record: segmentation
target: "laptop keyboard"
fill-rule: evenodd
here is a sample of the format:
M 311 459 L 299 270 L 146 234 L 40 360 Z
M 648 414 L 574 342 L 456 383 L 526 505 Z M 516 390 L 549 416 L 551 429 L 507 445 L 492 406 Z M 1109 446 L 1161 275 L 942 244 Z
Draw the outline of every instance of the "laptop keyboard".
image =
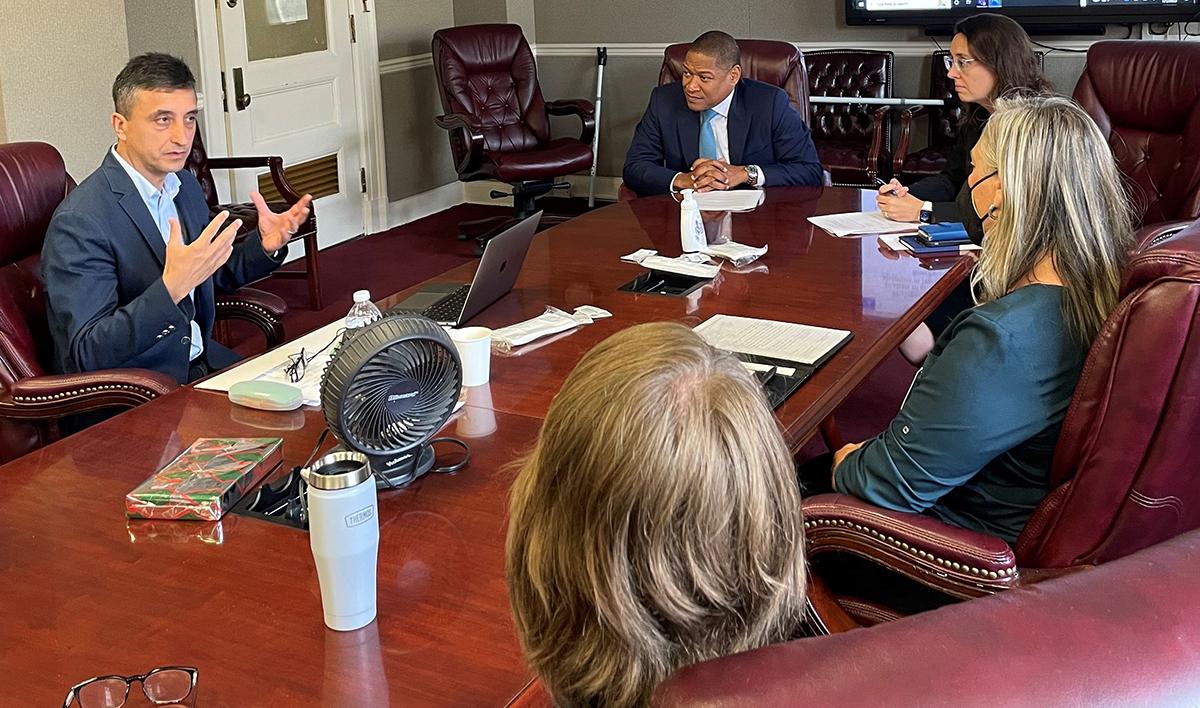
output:
M 470 290 L 470 285 L 463 285 L 441 301 L 425 310 L 423 314 L 437 322 L 451 322 L 456 323 L 461 313 Z

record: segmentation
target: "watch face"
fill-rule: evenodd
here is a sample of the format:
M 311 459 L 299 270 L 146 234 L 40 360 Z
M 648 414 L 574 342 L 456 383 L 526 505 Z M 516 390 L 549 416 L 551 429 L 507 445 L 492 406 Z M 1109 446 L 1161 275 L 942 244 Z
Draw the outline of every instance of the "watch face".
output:
M 921 210 L 919 216 L 919 221 L 922 223 L 930 223 L 932 216 L 932 212 L 925 210 Z

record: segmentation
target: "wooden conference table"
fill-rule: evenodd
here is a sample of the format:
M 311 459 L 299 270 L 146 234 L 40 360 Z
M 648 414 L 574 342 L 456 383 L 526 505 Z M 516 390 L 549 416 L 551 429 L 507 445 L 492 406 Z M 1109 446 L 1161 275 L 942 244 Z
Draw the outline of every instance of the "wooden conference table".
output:
M 364 629 L 346 634 L 326 630 L 306 533 L 232 513 L 219 523 L 125 521 L 122 496 L 200 436 L 282 436 L 286 468 L 304 462 L 325 424 L 315 409 L 272 414 L 235 407 L 221 394 L 185 388 L 1 467 L 0 479 L 0 705 L 59 705 L 71 684 L 99 674 L 138 674 L 160 665 L 198 666 L 200 706 L 260 706 L 505 705 L 531 681 L 514 636 L 505 590 L 503 554 L 507 493 L 514 472 L 509 463 L 532 443 L 552 396 L 579 358 L 598 341 L 623 328 L 644 321 L 675 320 L 694 325 L 718 313 L 770 318 L 852 330 L 854 338 L 776 411 L 794 450 L 839 403 L 968 272 L 967 258 L 931 270 L 909 257 L 892 260 L 879 253 L 874 239 L 836 239 L 809 226 L 806 216 L 859 209 L 858 189 L 773 189 L 756 211 L 709 223 L 741 243 L 771 246 L 767 255 L 741 272 L 729 270 L 689 298 L 617 291 L 642 270 L 618 258 L 641 247 L 678 254 L 678 207 L 666 196 L 610 205 L 550 229 L 536 237 L 515 291 L 473 321 L 493 328 L 538 315 L 549 304 L 568 310 L 584 303 L 608 309 L 613 317 L 492 360 L 491 384 L 471 390 L 468 404 L 446 428 L 472 445 L 472 462 L 456 476 L 428 476 L 406 490 L 380 495 L 379 619 Z M 467 281 L 476 267 L 470 263 L 438 279 Z M 409 291 L 381 302 L 390 306 Z

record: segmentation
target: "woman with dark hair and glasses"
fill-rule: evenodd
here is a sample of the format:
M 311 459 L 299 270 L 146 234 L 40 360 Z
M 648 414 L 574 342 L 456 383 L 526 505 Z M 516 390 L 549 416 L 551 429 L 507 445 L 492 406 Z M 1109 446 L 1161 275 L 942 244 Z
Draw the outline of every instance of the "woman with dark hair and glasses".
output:
M 965 18 L 956 24 L 949 55 L 945 59 L 945 68 L 965 109 L 960 125 L 956 143 L 942 173 L 922 179 L 907 187 L 895 179 L 880 188 L 877 203 L 882 214 L 896 221 L 931 223 L 962 221 L 972 241 L 981 245 L 983 235 L 982 222 L 971 208 L 966 181 L 971 168 L 970 153 L 980 137 L 997 98 L 1006 94 L 1019 93 L 1049 94 L 1053 87 L 1045 77 L 1028 35 L 1017 22 L 1005 16 L 984 13 Z M 936 338 L 957 314 L 973 304 L 968 286 L 964 284 L 949 295 L 946 300 L 900 347 L 901 352 L 913 365 L 920 365 L 932 347 Z

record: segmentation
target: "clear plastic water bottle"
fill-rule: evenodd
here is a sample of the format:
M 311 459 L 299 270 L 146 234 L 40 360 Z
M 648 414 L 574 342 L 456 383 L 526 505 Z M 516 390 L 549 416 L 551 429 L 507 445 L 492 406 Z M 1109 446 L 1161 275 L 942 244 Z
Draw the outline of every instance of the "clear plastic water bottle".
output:
M 369 290 L 358 290 L 353 295 L 354 303 L 345 319 L 345 329 L 353 329 L 365 326 L 381 318 L 382 314 L 376 305 L 372 302 Z

